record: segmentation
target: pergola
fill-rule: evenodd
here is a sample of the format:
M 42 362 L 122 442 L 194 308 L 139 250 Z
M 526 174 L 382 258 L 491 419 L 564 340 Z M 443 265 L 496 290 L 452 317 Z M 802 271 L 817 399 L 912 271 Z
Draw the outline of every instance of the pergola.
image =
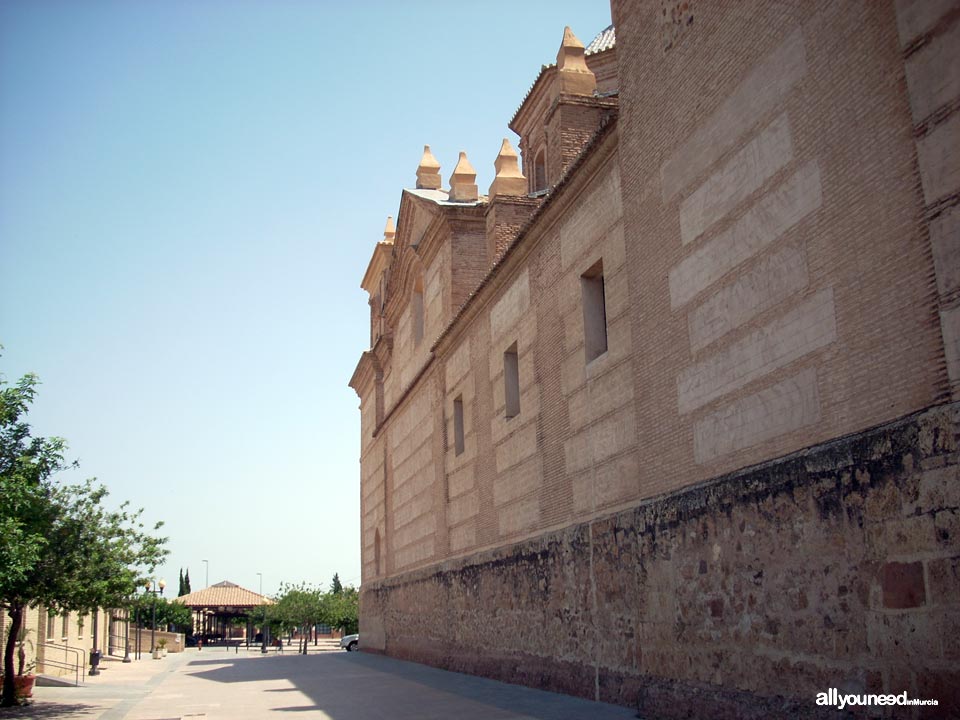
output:
M 275 604 L 271 599 L 227 581 L 223 581 L 204 589 L 173 599 L 193 610 L 194 620 L 194 633 L 208 639 L 230 639 L 234 626 L 230 621 L 241 616 L 247 618 L 246 628 L 242 637 L 250 638 L 253 608 Z

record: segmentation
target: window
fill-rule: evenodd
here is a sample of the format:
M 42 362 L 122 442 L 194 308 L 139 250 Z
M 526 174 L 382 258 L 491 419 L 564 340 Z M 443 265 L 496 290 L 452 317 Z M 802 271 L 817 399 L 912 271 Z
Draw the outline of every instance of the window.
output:
M 86 615 L 85 613 L 81 613 L 78 617 L 78 638 L 83 638 L 84 632 L 85 619 Z
M 47 611 L 46 634 L 46 638 L 50 640 L 54 639 L 56 614 L 54 610 L 51 609 Z
M 418 278 L 412 297 L 411 304 L 411 317 L 413 328 L 413 337 L 415 345 L 419 345 L 422 340 L 424 332 L 424 314 L 422 278 Z
M 584 328 L 585 360 L 589 363 L 607 351 L 607 332 L 605 302 L 605 291 L 602 258 L 581 276 L 582 299 Z
M 375 562 L 375 575 L 379 576 L 381 572 L 381 538 L 379 528 L 375 530 L 374 558 Z
M 515 341 L 504 353 L 504 382 L 505 404 L 505 415 L 508 420 L 520 414 L 520 408 L 519 366 L 518 361 L 517 343 Z
M 536 192 L 546 189 L 547 183 L 546 179 L 545 160 L 545 153 L 542 148 L 537 154 L 534 161 L 534 173 L 533 171 L 534 186 L 533 191 Z
M 462 394 L 454 399 L 453 409 L 454 431 L 454 444 L 455 454 L 458 456 L 464 452 L 464 424 L 463 403 Z
M 61 625 L 61 635 L 64 639 L 68 638 L 69 634 L 69 612 L 64 612 L 62 616 Z

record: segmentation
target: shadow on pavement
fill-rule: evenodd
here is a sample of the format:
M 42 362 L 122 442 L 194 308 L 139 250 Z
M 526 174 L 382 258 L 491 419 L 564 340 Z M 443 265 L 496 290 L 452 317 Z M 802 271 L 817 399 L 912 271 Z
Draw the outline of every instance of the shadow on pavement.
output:
M 185 671 L 196 677 L 223 683 L 236 683 L 274 680 L 288 682 L 295 687 L 267 690 L 273 692 L 296 689 L 305 694 L 314 705 L 273 708 L 278 712 L 297 712 L 321 710 L 334 720 L 361 717 L 380 717 L 385 708 L 396 718 L 505 718 L 520 715 L 541 720 L 578 720 L 585 717 L 598 719 L 635 717 L 629 709 L 532 689 L 367 653 L 326 653 L 306 656 L 282 656 L 194 661 L 185 666 Z
M 45 703 L 40 704 L 36 703 L 8 708 L 0 708 L 0 719 L 13 718 L 24 718 L 57 720 L 61 718 L 84 717 L 102 710 L 102 706 L 79 703 Z
M 273 708 L 273 711 L 280 712 L 298 712 L 313 711 L 317 709 L 317 706 L 297 706 L 277 708 Z

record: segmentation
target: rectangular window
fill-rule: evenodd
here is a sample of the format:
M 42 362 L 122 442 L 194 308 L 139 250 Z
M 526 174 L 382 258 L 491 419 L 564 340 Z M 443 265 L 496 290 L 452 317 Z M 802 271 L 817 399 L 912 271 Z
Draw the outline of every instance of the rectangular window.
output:
M 454 399 L 454 411 L 453 415 L 454 423 L 454 442 L 455 454 L 459 456 L 464 452 L 464 425 L 463 400 L 461 395 Z
M 585 357 L 587 364 L 607 351 L 607 333 L 603 263 L 601 259 L 581 276 L 582 299 L 584 328 Z
M 54 610 L 48 610 L 47 614 L 46 633 L 46 638 L 49 640 L 53 640 L 55 635 L 55 630 L 56 614 Z
M 508 420 L 520 414 L 520 398 L 519 369 L 517 345 L 515 341 L 504 353 L 504 382 L 505 404 L 505 415 Z
M 78 638 L 83 638 L 84 633 L 85 617 L 85 613 L 81 613 L 78 617 Z
M 61 626 L 61 635 L 64 639 L 68 638 L 69 634 L 69 612 L 64 612 L 62 617 Z
M 411 313 L 413 328 L 413 337 L 415 345 L 419 345 L 423 338 L 424 332 L 424 315 L 423 294 L 422 289 L 416 288 L 412 295 L 411 308 Z

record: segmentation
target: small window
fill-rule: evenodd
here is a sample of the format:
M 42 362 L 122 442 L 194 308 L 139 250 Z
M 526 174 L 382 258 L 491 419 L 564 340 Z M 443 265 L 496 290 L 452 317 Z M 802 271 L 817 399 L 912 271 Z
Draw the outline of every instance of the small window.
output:
M 69 612 L 64 612 L 62 617 L 61 624 L 61 635 L 63 639 L 68 638 L 69 634 Z
M 519 365 L 518 360 L 517 344 L 515 341 L 504 353 L 504 382 L 505 404 L 505 415 L 508 420 L 520 414 L 520 407 Z
M 546 179 L 545 158 L 545 153 L 542 148 L 537 154 L 534 161 L 534 170 L 533 174 L 534 182 L 534 186 L 533 191 L 536 192 L 546 189 L 547 183 Z
M 86 615 L 85 613 L 78 614 L 78 638 L 83 638 L 84 632 L 85 619 Z
M 379 528 L 375 530 L 374 558 L 375 562 L 375 575 L 379 576 L 381 572 L 381 538 Z
M 602 259 L 581 276 L 582 299 L 584 328 L 585 356 L 587 364 L 607 351 L 607 331 L 605 301 L 605 291 Z
M 47 612 L 46 634 L 46 638 L 50 640 L 54 639 L 55 633 L 56 612 L 52 609 Z
M 423 294 L 422 279 L 418 279 L 412 295 L 411 306 L 411 316 L 413 328 L 413 337 L 415 345 L 419 345 L 423 338 L 424 332 L 424 313 Z
M 454 431 L 454 443 L 455 455 L 460 456 L 464 451 L 464 423 L 463 402 L 462 395 L 454 399 L 453 409 Z

